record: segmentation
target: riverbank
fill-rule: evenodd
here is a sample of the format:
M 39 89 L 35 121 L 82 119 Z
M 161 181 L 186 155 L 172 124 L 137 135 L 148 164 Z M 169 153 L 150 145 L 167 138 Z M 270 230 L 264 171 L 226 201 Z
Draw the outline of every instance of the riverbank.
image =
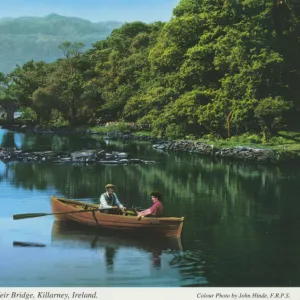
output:
M 236 138 L 224 140 L 218 139 L 204 140 L 206 139 L 196 140 L 167 140 L 151 136 L 151 134 L 146 132 L 125 130 L 119 131 L 114 127 L 111 128 L 102 126 L 97 128 L 71 128 L 45 129 L 23 125 L 7 125 L 2 128 L 20 132 L 28 132 L 38 134 L 78 134 L 99 135 L 106 139 L 120 139 L 128 141 L 133 140 L 150 142 L 153 148 L 159 151 L 187 153 L 213 157 L 217 159 L 223 159 L 239 160 L 247 162 L 279 164 L 288 163 L 296 163 L 300 162 L 300 133 L 295 132 L 293 133 L 281 132 L 280 136 L 276 137 L 273 142 L 256 144 L 250 139 L 245 140 Z
M 296 151 L 279 150 L 275 150 L 256 147 L 245 146 L 223 147 L 217 147 L 213 144 L 209 144 L 204 142 L 194 141 L 186 141 L 170 141 L 157 144 L 153 144 L 153 148 L 160 150 L 172 152 L 182 152 L 191 153 L 225 159 L 239 160 L 249 162 L 278 164 L 300 162 L 300 152 Z

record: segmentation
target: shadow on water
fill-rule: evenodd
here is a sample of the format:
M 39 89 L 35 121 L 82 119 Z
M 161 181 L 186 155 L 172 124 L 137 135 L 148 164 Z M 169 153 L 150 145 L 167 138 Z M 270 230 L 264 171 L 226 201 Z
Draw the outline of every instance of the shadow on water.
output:
M 147 253 L 151 253 L 151 266 L 162 271 L 160 267 L 164 264 L 163 270 L 169 270 L 173 275 L 178 272 L 181 284 L 181 286 L 203 286 L 207 285 L 207 280 L 204 274 L 204 264 L 201 251 L 184 251 L 180 238 L 175 238 L 140 236 L 133 236 L 127 233 L 118 233 L 114 231 L 86 229 L 86 228 L 71 222 L 54 221 L 51 234 L 51 242 L 52 246 L 61 247 L 65 249 L 91 249 L 95 251 L 103 250 L 105 265 L 107 273 L 111 273 L 115 271 L 116 257 L 119 251 L 137 249 Z M 136 263 L 140 260 L 136 257 Z
M 133 236 L 126 233 L 118 233 L 114 231 L 109 231 L 105 230 L 101 231 L 84 227 L 72 222 L 64 222 L 55 220 L 53 224 L 51 234 L 52 245 L 67 248 L 77 248 L 104 249 L 105 253 L 106 263 L 108 270 L 113 268 L 114 262 L 114 258 L 119 248 L 137 248 L 151 253 L 153 260 L 153 266 L 160 266 L 160 257 L 163 251 L 172 251 L 179 252 L 183 250 L 181 240 L 180 238 L 163 238 L 161 237 L 153 239 L 145 236 Z

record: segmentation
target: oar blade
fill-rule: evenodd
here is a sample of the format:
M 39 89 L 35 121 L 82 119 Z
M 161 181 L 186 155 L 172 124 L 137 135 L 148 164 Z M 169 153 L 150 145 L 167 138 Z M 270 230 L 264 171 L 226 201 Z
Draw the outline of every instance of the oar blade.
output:
M 26 242 L 14 241 L 13 244 L 13 246 L 26 247 L 43 247 L 47 246 L 45 244 L 30 242 Z
M 13 215 L 13 219 L 16 220 L 22 219 L 31 218 L 39 217 L 49 215 L 46 213 L 33 213 L 29 214 L 21 214 Z

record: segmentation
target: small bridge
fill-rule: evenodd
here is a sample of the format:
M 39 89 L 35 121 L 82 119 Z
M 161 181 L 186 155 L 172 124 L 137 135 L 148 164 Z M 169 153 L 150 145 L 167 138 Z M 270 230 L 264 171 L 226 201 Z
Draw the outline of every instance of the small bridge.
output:
M 0 119 L 6 119 L 9 123 L 13 123 L 14 119 L 14 113 L 17 111 L 18 107 L 17 103 L 15 101 L 7 100 L 0 100 Z
M 6 118 L 7 114 L 5 110 L 0 106 L 0 119 L 2 119 Z

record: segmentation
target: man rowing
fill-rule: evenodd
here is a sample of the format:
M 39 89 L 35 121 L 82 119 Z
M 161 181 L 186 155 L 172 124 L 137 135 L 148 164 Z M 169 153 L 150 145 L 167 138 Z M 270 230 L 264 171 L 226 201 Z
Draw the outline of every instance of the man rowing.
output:
M 99 209 L 120 209 L 123 211 L 127 209 L 120 203 L 120 202 L 116 194 L 117 193 L 114 193 L 115 186 L 112 184 L 108 184 L 105 186 L 106 192 L 100 195 L 100 204 Z

